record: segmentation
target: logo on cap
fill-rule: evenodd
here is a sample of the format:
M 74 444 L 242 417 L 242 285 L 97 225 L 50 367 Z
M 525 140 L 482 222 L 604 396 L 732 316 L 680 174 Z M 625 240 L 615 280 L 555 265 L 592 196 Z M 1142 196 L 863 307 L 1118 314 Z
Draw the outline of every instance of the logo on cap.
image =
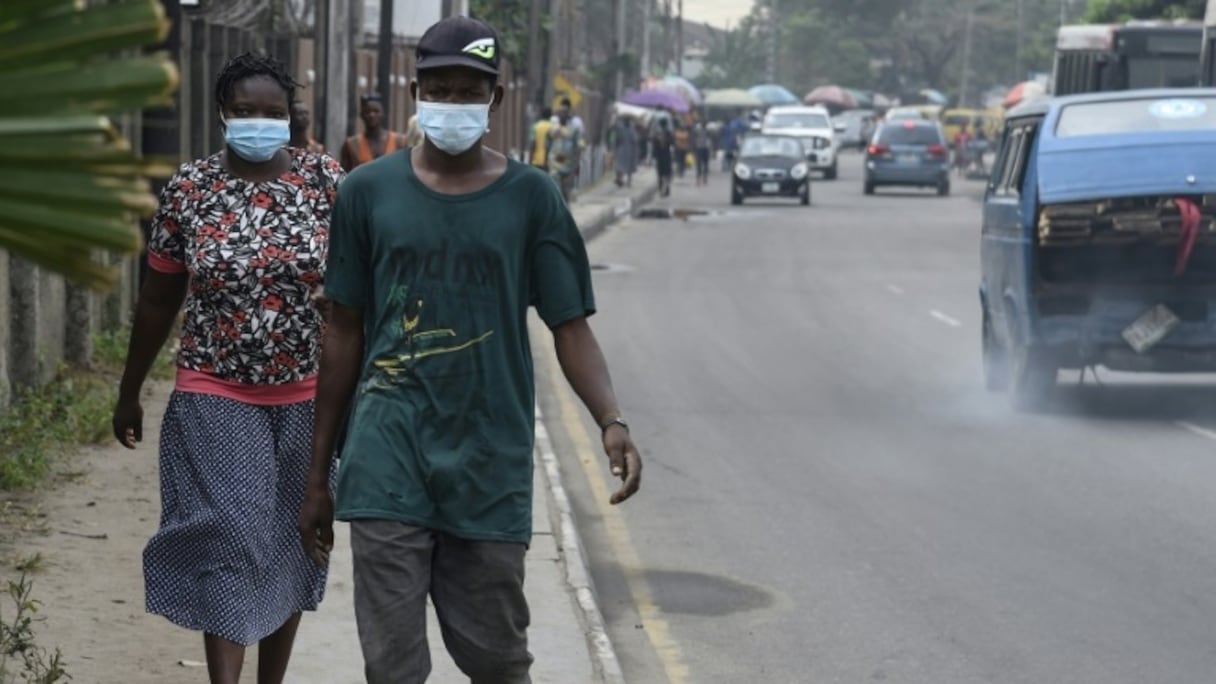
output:
M 485 60 L 493 60 L 496 52 L 495 38 L 488 37 L 473 41 L 463 48 L 461 52 L 472 54 L 472 55 Z

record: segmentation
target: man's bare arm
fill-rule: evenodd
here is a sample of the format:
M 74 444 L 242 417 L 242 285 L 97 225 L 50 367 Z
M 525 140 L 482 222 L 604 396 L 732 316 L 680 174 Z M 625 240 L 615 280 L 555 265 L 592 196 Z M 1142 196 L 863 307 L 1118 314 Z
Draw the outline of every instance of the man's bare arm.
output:
M 637 492 L 640 487 L 642 464 L 640 454 L 633 442 L 627 428 L 614 420 L 622 419 L 605 359 L 586 318 L 579 318 L 556 327 L 553 331 L 557 356 L 565 377 L 592 415 L 601 429 L 604 448 L 609 460 L 613 475 L 622 478 L 622 487 L 612 495 L 610 502 L 616 504 L 623 502 Z

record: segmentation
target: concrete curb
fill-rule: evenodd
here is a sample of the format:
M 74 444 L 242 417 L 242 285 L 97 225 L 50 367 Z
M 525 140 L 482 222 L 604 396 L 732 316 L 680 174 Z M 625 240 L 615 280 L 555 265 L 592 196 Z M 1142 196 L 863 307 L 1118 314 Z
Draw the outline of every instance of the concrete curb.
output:
M 538 460 L 542 466 L 548 493 L 549 512 L 561 554 L 565 580 L 568 589 L 575 599 L 593 661 L 593 670 L 604 684 L 626 684 L 622 670 L 599 608 L 583 545 L 575 523 L 571 505 L 563 485 L 559 465 L 541 411 L 537 407 L 536 426 L 536 447 Z
M 599 608 L 586 554 L 575 521 L 569 498 L 564 487 L 559 465 L 541 410 L 537 406 L 535 428 L 537 461 L 542 468 L 548 494 L 547 499 L 552 526 L 561 555 L 565 583 L 575 600 L 593 661 L 593 670 L 603 684 L 626 684 L 619 660 L 607 631 L 603 616 Z M 648 183 L 638 192 L 615 202 L 606 203 L 579 224 L 580 234 L 588 241 L 600 234 L 612 224 L 633 212 L 635 208 L 652 200 L 658 193 L 657 183 Z
M 587 219 L 580 222 L 579 229 L 585 241 L 589 241 L 599 235 L 608 227 L 625 216 L 629 215 L 637 208 L 649 202 L 657 196 L 658 190 L 657 182 L 650 182 L 640 191 L 617 202 L 605 204 Z

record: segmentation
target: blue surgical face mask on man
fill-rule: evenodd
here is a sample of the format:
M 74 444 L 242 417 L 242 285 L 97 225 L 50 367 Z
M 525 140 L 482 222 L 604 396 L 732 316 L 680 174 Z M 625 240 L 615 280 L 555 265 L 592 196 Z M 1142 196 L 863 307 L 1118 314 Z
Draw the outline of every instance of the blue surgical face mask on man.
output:
M 221 118 L 225 125 L 225 139 L 228 146 L 239 156 L 247 161 L 257 163 L 266 162 L 273 158 L 277 151 L 287 145 L 290 139 L 289 119 L 253 118 L 241 118 L 225 119 Z
M 483 104 L 458 104 L 429 102 L 421 99 L 417 103 L 418 125 L 427 139 L 443 152 L 454 156 L 466 152 L 476 144 L 488 130 L 489 112 L 493 99 L 491 95 L 491 101 Z

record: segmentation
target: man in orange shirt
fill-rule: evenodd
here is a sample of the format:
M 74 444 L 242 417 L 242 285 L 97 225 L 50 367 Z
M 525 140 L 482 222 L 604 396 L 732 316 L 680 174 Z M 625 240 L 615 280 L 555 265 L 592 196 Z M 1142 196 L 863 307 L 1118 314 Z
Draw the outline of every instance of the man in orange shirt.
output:
M 362 97 L 360 105 L 360 116 L 364 125 L 364 132 L 347 139 L 341 151 L 341 165 L 348 172 L 360 165 L 407 147 L 407 143 L 403 135 L 387 129 L 383 126 L 385 113 L 382 100 L 375 94 Z

